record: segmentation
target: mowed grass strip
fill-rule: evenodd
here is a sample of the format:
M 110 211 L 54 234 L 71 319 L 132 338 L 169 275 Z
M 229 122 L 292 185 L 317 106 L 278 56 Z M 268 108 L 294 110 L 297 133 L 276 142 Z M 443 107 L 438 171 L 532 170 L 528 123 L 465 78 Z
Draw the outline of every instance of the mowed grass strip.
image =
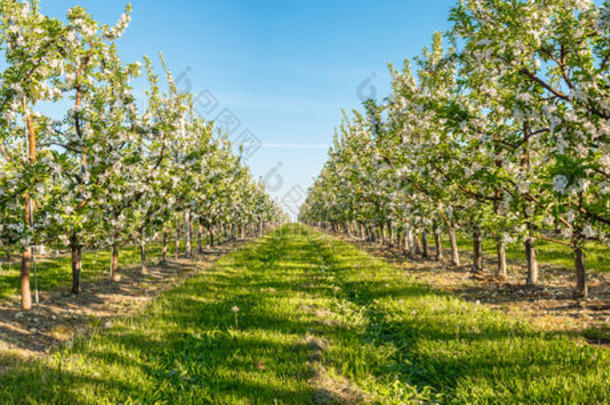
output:
M 300 225 L 289 225 L 223 258 L 207 272 L 164 294 L 141 315 L 116 322 L 112 326 L 62 348 L 47 359 L 26 362 L 4 355 L 0 367 L 0 403 L 135 403 L 298 404 L 319 403 L 327 400 L 381 403 L 439 402 L 444 403 L 607 403 L 610 399 L 610 357 L 607 350 L 591 347 L 581 340 L 536 330 L 507 316 L 438 292 L 416 282 L 403 272 L 347 244 Z M 233 306 L 239 307 L 237 326 L 234 319 Z

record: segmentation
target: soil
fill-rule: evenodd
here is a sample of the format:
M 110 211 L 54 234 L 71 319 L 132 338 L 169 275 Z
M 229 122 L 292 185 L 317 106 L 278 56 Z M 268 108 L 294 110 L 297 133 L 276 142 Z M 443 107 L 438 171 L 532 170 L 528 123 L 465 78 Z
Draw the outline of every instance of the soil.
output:
M 86 334 L 97 328 L 109 328 L 116 317 L 136 314 L 141 311 L 161 293 L 175 287 L 190 278 L 205 271 L 209 265 L 243 242 L 237 242 L 205 250 L 202 254 L 194 255 L 191 259 L 181 258 L 153 266 L 149 265 L 146 274 L 141 273 L 139 266 L 120 269 L 121 279 L 118 283 L 108 278 L 83 284 L 82 292 L 76 296 L 67 289 L 40 293 L 40 304 L 36 305 L 29 311 L 22 311 L 17 299 L 0 301 L 0 353 L 6 353 L 23 358 L 30 358 L 47 354 L 57 345 Z
M 533 325 L 547 330 L 579 335 L 583 335 L 593 344 L 610 345 L 610 274 L 592 272 L 588 273 L 589 298 L 585 299 L 574 299 L 573 292 L 575 280 L 574 270 L 539 262 L 539 283 L 533 287 L 525 285 L 526 272 L 525 261 L 508 261 L 508 277 L 503 280 L 495 276 L 497 261 L 491 257 L 484 257 L 484 272 L 475 274 L 471 271 L 472 254 L 468 252 L 460 252 L 461 266 L 453 266 L 450 262 L 450 252 L 445 251 L 445 256 L 441 261 L 416 258 L 405 259 L 401 251 L 358 239 L 342 237 L 346 241 L 400 267 L 420 281 L 429 284 L 442 291 L 456 295 L 466 300 L 479 303 L 529 321 Z

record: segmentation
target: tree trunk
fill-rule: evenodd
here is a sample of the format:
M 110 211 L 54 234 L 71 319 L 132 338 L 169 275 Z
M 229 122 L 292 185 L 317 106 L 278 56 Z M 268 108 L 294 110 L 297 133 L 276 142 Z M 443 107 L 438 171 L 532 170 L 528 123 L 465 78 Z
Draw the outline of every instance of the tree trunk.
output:
M 32 265 L 33 249 L 30 245 L 24 249 L 22 257 L 21 268 L 20 280 L 21 294 L 21 305 L 23 310 L 30 310 L 32 306 L 32 301 L 30 283 L 30 270 Z
M 120 276 L 118 272 L 119 252 L 119 247 L 118 243 L 114 242 L 113 243 L 111 249 L 111 258 L 110 275 L 111 279 L 117 282 L 120 281 Z
M 141 267 L 141 271 L 142 275 L 147 273 L 146 256 L 146 245 L 144 241 L 141 241 L 140 244 Z
M 201 254 L 203 253 L 202 239 L 203 237 L 203 227 L 200 221 L 198 221 L 198 235 L 197 239 L 198 247 L 198 253 Z
M 527 279 L 526 284 L 529 286 L 535 286 L 538 282 L 538 268 L 535 249 L 534 242 L 534 238 L 531 236 L 526 239 L 525 246 L 526 255 L 527 263 Z
M 409 257 L 413 257 L 415 247 L 413 237 L 413 233 L 412 229 L 409 228 L 406 233 L 406 243 Z
M 473 267 L 472 269 L 473 273 L 481 273 L 483 270 L 483 259 L 482 246 L 481 231 L 475 231 L 473 235 Z
M 214 246 L 214 242 L 213 231 L 212 227 L 208 225 L 207 228 L 207 245 L 208 249 Z
M 180 226 L 179 221 L 176 221 L 176 226 L 175 249 L 175 260 L 178 260 L 179 254 L 180 234 Z
M 165 263 L 167 260 L 167 245 L 168 233 L 166 228 L 163 229 L 162 244 L 162 263 Z
M 455 228 L 451 227 L 449 230 L 449 235 L 451 247 L 452 259 L 452 264 L 455 266 L 460 266 L 460 260 L 458 248 L 456 238 Z
M 417 255 L 421 255 L 422 253 L 422 246 L 420 238 L 415 235 L 413 235 L 413 239 L 415 243 L 415 252 Z
M 422 257 L 426 259 L 427 259 L 429 255 L 428 248 L 428 240 L 427 233 L 425 230 L 422 234 L 421 239 L 422 237 Z
M 30 272 L 33 260 L 33 250 L 32 246 L 26 246 L 23 252 L 20 273 L 20 284 L 22 309 L 26 310 L 30 310 L 32 306 L 31 290 L 30 283 Z M 26 112 L 25 121 L 26 119 L 28 161 L 30 165 L 36 163 L 36 154 L 37 150 L 35 129 L 33 121 L 27 110 L 27 106 L 24 102 L 24 107 Z M 30 197 L 26 194 L 25 199 L 25 227 L 32 227 L 33 223 L 33 204 Z
M 73 238 L 71 245 L 71 253 L 72 275 L 72 292 L 75 294 L 79 294 L 81 289 L 81 247 L 77 243 L 76 238 Z
M 505 244 L 502 239 L 498 239 L 496 243 L 498 264 L 497 267 L 497 277 L 501 279 L 507 279 L 507 268 L 506 257 Z
M 572 238 L 572 244 L 574 256 L 576 275 L 576 287 L 573 295 L 577 298 L 588 298 L 588 289 L 586 275 L 585 256 L 583 248 L 584 240 L 581 230 L 577 228 L 573 231 Z
M 437 230 L 434 235 L 435 240 L 436 258 L 438 261 L 442 261 L 443 257 L 443 250 L 440 238 L 440 230 Z
M 188 209 L 185 214 L 185 255 L 186 257 L 190 257 L 192 252 L 191 251 L 191 219 L 190 212 Z
M 527 279 L 526 284 L 530 286 L 537 284 L 538 280 L 538 269 L 535 251 L 532 225 L 528 223 L 529 234 L 526 240 L 525 245 L 527 264 Z M 525 178 L 530 170 L 530 162 L 529 143 L 532 135 L 530 125 L 528 120 L 523 120 L 523 140 L 521 144 L 522 149 L 521 164 L 523 175 Z M 528 217 L 527 210 L 525 210 L 525 216 Z
M 110 275 L 111 279 L 117 282 L 120 281 L 120 276 L 118 272 L 119 252 L 119 244 L 117 240 L 119 236 L 119 231 L 118 227 L 115 227 L 113 233 L 113 240 L 111 250 L 111 256 Z

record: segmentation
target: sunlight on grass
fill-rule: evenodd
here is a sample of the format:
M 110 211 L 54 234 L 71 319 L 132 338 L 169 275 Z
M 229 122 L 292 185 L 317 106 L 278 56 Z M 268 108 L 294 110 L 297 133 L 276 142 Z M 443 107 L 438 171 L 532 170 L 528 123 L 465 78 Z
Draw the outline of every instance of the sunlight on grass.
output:
M 343 243 L 298 225 L 278 231 L 225 257 L 201 275 L 164 294 L 144 314 L 116 321 L 111 329 L 101 329 L 62 348 L 46 360 L 27 362 L 13 359 L 0 361 L 12 364 L 11 371 L 0 375 L 0 403 L 135 403 L 304 404 L 320 402 L 320 391 L 351 391 L 373 403 L 409 403 L 415 401 L 453 403 L 526 403 L 539 402 L 602 403 L 610 399 L 610 355 L 579 340 L 553 333 L 544 333 L 498 312 L 439 293 L 414 281 L 398 269 Z M 314 378 L 313 361 L 324 369 L 324 378 Z M 232 306 L 238 306 L 239 328 L 234 325 Z M 42 381 L 33 391 L 31 382 Z

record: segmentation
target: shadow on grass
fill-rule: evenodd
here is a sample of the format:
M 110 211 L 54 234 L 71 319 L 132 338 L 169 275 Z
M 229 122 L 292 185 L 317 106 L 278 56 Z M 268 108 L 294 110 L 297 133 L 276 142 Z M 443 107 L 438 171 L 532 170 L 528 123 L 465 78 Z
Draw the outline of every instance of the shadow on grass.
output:
M 428 385 L 446 394 L 449 401 L 479 402 L 498 401 L 514 402 L 533 401 L 603 402 L 610 397 L 610 389 L 606 383 L 609 373 L 597 368 L 610 363 L 609 353 L 585 346 L 572 339 L 573 334 L 558 332 L 549 333 L 534 329 L 522 323 L 474 304 L 464 302 L 424 285 L 418 285 L 411 280 L 403 281 L 403 273 L 396 269 L 384 269 L 379 260 L 372 260 L 348 245 L 334 243 L 334 247 L 323 254 L 330 267 L 341 281 L 343 297 L 358 305 L 367 307 L 370 321 L 367 325 L 365 339 L 380 347 L 391 347 L 394 351 L 392 367 L 402 381 L 408 384 Z M 365 277 L 354 277 L 354 272 L 347 263 L 362 263 L 357 267 L 367 269 Z M 577 382 L 590 387 L 590 391 L 566 387 Z
M 331 349 L 323 354 L 323 364 L 353 380 L 379 389 L 378 396 L 415 386 L 420 391 L 427 385 L 440 395 L 440 402 L 562 402 L 596 402 L 610 398 L 607 386 L 609 355 L 562 336 L 537 331 L 522 323 L 406 279 L 402 271 L 375 260 L 351 247 L 302 228 L 288 236 L 275 233 L 225 258 L 203 274 L 166 293 L 142 315 L 124 319 L 89 338 L 80 339 L 47 360 L 15 363 L 8 372 L 0 376 L 0 401 L 62 402 L 79 403 L 95 402 L 248 403 L 315 403 L 318 388 L 311 381 L 310 353 L 303 339 L 307 334 L 319 334 L 330 342 Z M 31 381 L 46 381 L 40 391 L 31 391 Z M 323 322 L 335 315 L 340 322 Z M 237 326 L 232 308 L 237 306 Z
M 281 252 L 269 244 L 255 244 L 260 253 L 243 250 L 235 253 L 235 259 L 218 264 L 203 275 L 186 283 L 180 288 L 167 292 L 144 314 L 117 322 L 111 329 L 103 330 L 89 338 L 76 340 L 72 346 L 65 346 L 55 355 L 47 359 L 12 364 L 10 372 L 0 375 L 0 402 L 48 402 L 77 403 L 131 401 L 137 402 L 218 403 L 245 401 L 252 403 L 311 403 L 316 390 L 307 383 L 312 373 L 307 364 L 307 351 L 299 345 L 301 337 L 317 323 L 277 312 L 272 302 L 278 297 L 259 294 L 260 286 L 244 268 L 264 269 L 272 275 L 270 256 L 278 259 Z M 47 381 L 44 389 L 31 391 L 31 381 Z M 239 304 L 239 329 L 235 325 L 231 308 Z M 60 383 L 63 388 L 55 389 Z

